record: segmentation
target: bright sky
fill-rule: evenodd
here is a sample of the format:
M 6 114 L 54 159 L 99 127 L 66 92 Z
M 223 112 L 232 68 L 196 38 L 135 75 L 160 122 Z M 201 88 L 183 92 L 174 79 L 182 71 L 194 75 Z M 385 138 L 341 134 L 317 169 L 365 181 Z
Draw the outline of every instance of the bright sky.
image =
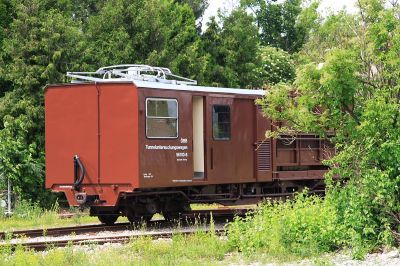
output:
M 322 11 L 327 9 L 331 9 L 333 11 L 338 11 L 344 8 L 346 8 L 347 11 L 351 13 L 355 12 L 356 10 L 355 6 L 356 0 L 323 0 L 321 1 L 320 10 Z M 219 8 L 225 8 L 228 10 L 232 9 L 232 8 L 235 4 L 239 2 L 239 0 L 209 0 L 209 8 L 205 11 L 203 24 L 203 28 L 204 26 L 211 16 L 216 16 Z

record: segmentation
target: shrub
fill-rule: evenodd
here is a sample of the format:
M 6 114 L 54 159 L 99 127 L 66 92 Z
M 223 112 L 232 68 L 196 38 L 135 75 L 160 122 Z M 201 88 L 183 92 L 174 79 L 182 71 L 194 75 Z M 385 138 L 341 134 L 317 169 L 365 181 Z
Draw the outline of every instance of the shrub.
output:
M 290 54 L 281 49 L 273 47 L 268 46 L 264 46 L 259 48 L 259 52 L 261 60 L 261 67 L 260 72 L 263 78 L 264 86 L 268 86 L 280 83 L 280 82 L 287 83 L 292 83 L 295 77 L 295 67 L 294 60 L 292 59 Z
M 305 192 L 297 195 L 293 200 L 279 201 L 266 201 L 258 210 L 244 218 L 237 217 L 228 227 L 228 242 L 230 247 L 249 254 L 255 251 L 263 250 L 271 255 L 290 254 L 294 254 L 301 257 L 305 257 L 333 250 L 340 244 L 340 238 L 341 226 L 338 225 L 336 212 L 334 207 L 327 201 L 318 196 L 307 196 Z

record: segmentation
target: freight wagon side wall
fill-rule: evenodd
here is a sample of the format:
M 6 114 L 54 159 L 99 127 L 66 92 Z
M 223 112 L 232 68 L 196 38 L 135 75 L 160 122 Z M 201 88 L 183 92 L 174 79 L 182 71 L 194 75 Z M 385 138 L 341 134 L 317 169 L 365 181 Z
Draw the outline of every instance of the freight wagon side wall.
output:
M 78 154 L 87 172 L 83 182 L 82 191 L 90 195 L 97 195 L 104 205 L 114 205 L 118 198 L 120 191 L 132 190 L 138 186 L 138 111 L 137 88 L 131 83 L 104 83 L 100 84 L 73 84 L 53 86 L 47 88 L 45 95 L 46 166 L 46 187 L 51 188 L 55 191 L 61 191 L 65 193 L 70 205 L 77 205 L 74 196 L 73 184 L 74 180 L 74 169 L 73 156 Z
M 246 95 L 220 94 L 215 93 L 165 90 L 146 88 L 138 88 L 139 108 L 139 141 L 140 159 L 139 184 L 140 188 L 154 188 L 187 186 L 255 182 L 256 180 L 254 165 L 255 151 L 254 152 L 255 132 L 254 126 L 255 118 L 255 112 L 254 97 Z M 204 166 L 205 174 L 204 178 L 194 177 L 193 126 L 193 97 L 202 97 L 204 106 L 203 112 L 204 118 Z M 153 107 L 146 108 L 146 102 L 156 100 L 171 101 L 172 106 L 175 99 L 177 104 L 177 120 L 178 128 L 176 137 L 165 138 L 164 136 L 159 138 L 148 136 L 145 129 L 151 123 L 155 130 L 163 131 L 167 127 L 162 114 L 157 114 L 158 118 L 154 118 L 151 113 L 146 115 L 146 111 L 154 112 Z M 231 136 L 229 140 L 213 140 L 213 116 L 212 109 L 213 105 L 230 105 Z M 159 118 L 159 124 L 154 126 Z
M 193 170 L 193 165 L 192 120 L 192 93 L 188 92 L 161 90 L 145 88 L 138 88 L 139 100 L 139 120 L 140 136 L 139 134 L 140 152 L 140 187 L 145 188 L 153 188 L 177 186 L 192 184 Z M 167 130 L 168 125 L 162 123 L 163 118 L 149 118 L 146 122 L 146 101 L 149 100 L 154 102 L 158 100 L 168 100 L 175 107 L 174 102 L 176 99 L 177 115 L 177 137 L 150 137 L 150 135 Z M 151 123 L 153 119 L 154 131 L 147 134 L 146 129 L 147 123 Z M 164 116 L 161 112 L 158 116 Z

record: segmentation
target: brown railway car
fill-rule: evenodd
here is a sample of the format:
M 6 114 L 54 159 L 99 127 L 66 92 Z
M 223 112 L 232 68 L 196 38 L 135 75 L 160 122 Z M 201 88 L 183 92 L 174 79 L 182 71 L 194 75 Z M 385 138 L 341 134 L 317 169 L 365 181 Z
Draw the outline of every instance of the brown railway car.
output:
M 78 83 L 48 86 L 45 93 L 46 169 L 46 187 L 65 194 L 70 206 L 89 205 L 92 215 L 99 216 L 100 222 L 113 223 L 120 215 L 126 215 L 131 222 L 141 219 L 150 219 L 154 213 L 160 212 L 171 219 L 195 202 L 235 204 L 258 200 L 264 197 L 288 195 L 307 186 L 312 190 L 320 189 L 323 176 L 327 169 L 320 163 L 333 149 L 327 141 L 310 134 L 302 134 L 293 139 L 289 136 L 274 140 L 265 138 L 265 131 L 274 129 L 270 119 L 264 117 L 254 100 L 265 95 L 265 91 L 196 86 L 194 81 L 175 76 L 167 69 L 136 65 L 125 65 L 103 68 L 94 73 L 69 73 Z

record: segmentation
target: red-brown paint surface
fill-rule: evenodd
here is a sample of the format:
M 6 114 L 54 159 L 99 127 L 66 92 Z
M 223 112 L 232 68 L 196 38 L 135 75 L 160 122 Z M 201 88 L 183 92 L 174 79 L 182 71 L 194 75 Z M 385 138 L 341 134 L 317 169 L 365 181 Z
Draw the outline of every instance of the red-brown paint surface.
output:
M 255 182 L 254 159 L 255 154 L 253 145 L 255 140 L 254 97 L 239 95 L 230 95 L 203 93 L 197 93 L 181 91 L 160 90 L 145 88 L 139 88 L 139 128 L 140 172 L 139 176 L 140 187 L 150 188 L 217 184 Z M 145 103 L 147 98 L 161 98 L 174 99 L 178 101 L 179 126 L 178 139 L 155 139 L 147 138 L 145 133 L 146 123 L 146 108 Z M 193 95 L 205 97 L 205 109 L 204 124 L 206 128 L 205 135 L 205 179 L 193 179 L 193 142 L 192 103 Z M 212 134 L 212 107 L 215 104 L 229 105 L 231 109 L 231 140 L 214 140 Z M 185 161 L 177 161 L 176 153 L 181 151 L 156 149 L 147 149 L 146 146 L 186 146 L 188 155 Z M 182 143 L 184 139 L 188 143 Z
M 208 158 L 208 180 L 213 183 L 255 182 L 254 167 L 254 151 L 255 147 L 253 146 L 254 140 L 254 114 L 253 110 L 254 102 L 250 99 L 243 99 L 231 97 L 208 97 L 207 112 L 206 120 L 208 124 L 207 137 L 208 146 L 207 151 L 210 155 Z M 214 105 L 227 105 L 230 107 L 231 125 L 231 136 L 229 140 L 215 140 L 213 136 L 212 127 L 212 109 Z
M 46 164 L 46 187 L 65 192 L 70 203 L 76 205 L 72 185 L 74 181 L 74 172 L 73 159 L 74 155 L 78 155 L 86 168 L 86 175 L 84 179 L 82 190 L 89 195 L 99 195 L 100 200 L 104 200 L 106 205 L 115 205 L 120 191 L 132 191 L 138 184 L 138 104 L 136 87 L 130 83 L 122 83 L 118 84 L 74 84 L 54 86 L 47 88 L 45 95 Z
M 45 141 L 46 163 L 46 187 L 51 188 L 54 184 L 71 185 L 74 181 L 74 174 L 73 159 L 74 155 L 78 155 L 81 159 L 85 166 L 86 171 L 85 184 L 97 184 L 98 180 L 98 143 L 97 139 L 98 132 L 97 91 L 94 85 L 81 85 L 77 86 L 60 86 L 48 88 L 45 95 L 45 127 L 46 137 Z
M 123 84 L 119 85 L 109 84 L 102 84 L 98 86 L 100 93 L 100 164 L 100 184 L 129 184 L 134 187 L 138 187 L 138 104 L 137 89 L 131 84 Z
M 271 120 L 267 118 L 263 115 L 261 107 L 255 106 L 254 110 L 255 114 L 256 126 L 256 136 L 255 140 L 256 156 L 254 164 L 255 166 L 257 177 L 257 182 L 265 182 L 272 181 L 272 168 L 274 156 L 273 155 L 273 142 L 271 138 L 266 138 L 266 134 L 267 130 L 271 130 Z M 258 153 L 264 153 L 264 155 L 269 153 L 269 159 L 265 164 L 265 165 L 261 170 L 259 159 L 262 155 Z
M 144 88 L 139 88 L 139 137 L 140 169 L 139 173 L 140 187 L 161 187 L 191 185 L 193 174 L 193 160 L 192 156 L 193 152 L 192 139 L 192 124 L 191 120 L 192 114 L 192 94 L 188 92 L 182 92 L 150 89 Z M 176 99 L 178 102 L 178 137 L 170 139 L 150 138 L 146 137 L 146 98 L 157 98 Z M 186 150 L 162 149 L 150 149 L 145 147 L 148 146 L 178 147 L 182 146 L 187 148 Z M 183 152 L 188 154 L 185 161 L 177 161 L 177 152 Z

